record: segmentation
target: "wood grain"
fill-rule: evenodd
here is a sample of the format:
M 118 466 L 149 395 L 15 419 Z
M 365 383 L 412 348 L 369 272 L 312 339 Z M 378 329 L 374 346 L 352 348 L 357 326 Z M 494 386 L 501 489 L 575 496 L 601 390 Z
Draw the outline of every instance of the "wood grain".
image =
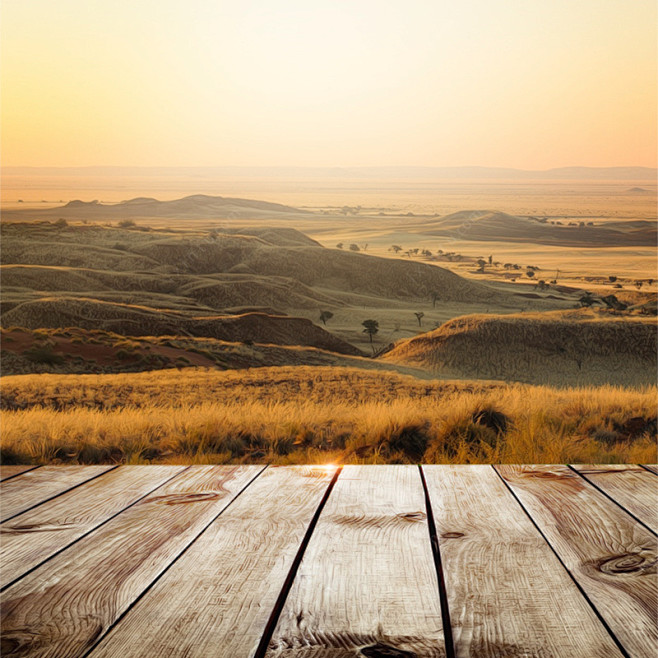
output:
M 63 548 L 150 492 L 170 478 L 183 470 L 185 466 L 122 466 L 109 472 L 13 518 L 0 526 L 0 586 L 4 587 L 35 567 Z
M 510 486 L 565 565 L 621 643 L 632 657 L 654 657 L 658 638 L 656 623 L 656 612 L 658 604 L 658 580 L 656 569 L 658 562 L 658 549 L 655 536 L 589 483 L 565 466 L 497 466 L 496 468 Z
M 2 613 L 2 656 L 45 656 L 60 658 L 83 656 L 127 609 L 261 470 L 259 466 L 192 466 L 162 487 L 30 573 L 3 592 Z
M 657 475 L 658 475 L 658 465 L 646 465 L 646 464 L 642 466 L 646 469 L 647 469 Z
M 424 492 L 418 468 L 414 466 L 346 466 L 337 481 L 316 526 L 286 601 L 266 656 L 304 657 L 377 656 L 445 656 L 445 649 L 437 580 L 426 515 Z
M 0 481 L 6 480 L 6 479 L 14 477 L 24 472 L 38 468 L 38 466 L 32 465 L 0 465 Z
M 491 466 L 423 466 L 438 537 L 456 655 L 496 658 L 500 656 L 564 656 L 587 658 L 605 658 L 623 655 L 550 548 Z
M 18 476 L 0 483 L 0 521 L 4 521 L 11 517 L 64 492 L 115 467 L 111 465 L 100 465 L 76 466 L 44 466 L 37 469 L 28 471 Z
M 213 523 L 183 556 L 129 612 L 121 622 L 91 654 L 93 658 L 132 657 L 151 655 L 192 658 L 219 655 L 234 658 L 253 656 L 313 516 L 336 469 L 304 467 L 276 467 L 264 472 L 232 506 Z
M 639 466 L 631 465 L 588 465 L 572 465 L 572 468 L 627 510 L 654 532 L 658 534 L 658 477 Z

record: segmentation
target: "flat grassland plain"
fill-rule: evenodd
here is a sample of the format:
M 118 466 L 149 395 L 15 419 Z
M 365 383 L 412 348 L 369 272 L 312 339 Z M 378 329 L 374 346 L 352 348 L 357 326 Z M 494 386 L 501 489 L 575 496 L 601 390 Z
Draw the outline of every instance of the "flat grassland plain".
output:
M 295 172 L 242 175 L 237 172 L 7 171 L 3 174 L 2 261 L 2 463 L 416 463 L 656 462 L 656 177 L 560 178 L 434 177 L 418 172 Z

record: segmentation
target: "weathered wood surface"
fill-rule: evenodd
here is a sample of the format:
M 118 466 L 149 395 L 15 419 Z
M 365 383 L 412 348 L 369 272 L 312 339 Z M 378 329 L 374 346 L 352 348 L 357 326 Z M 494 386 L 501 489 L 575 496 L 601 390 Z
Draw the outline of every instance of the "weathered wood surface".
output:
M 445 656 L 445 646 L 437 577 L 430 543 L 423 486 L 418 468 L 414 466 L 345 466 L 334 487 L 311 538 L 274 632 L 267 656 L 305 657 L 380 656 Z
M 647 464 L 641 466 L 645 467 L 644 468 L 652 472 L 657 475 L 658 475 L 658 465 L 645 465 Z
M 631 465 L 575 465 L 571 467 L 651 529 L 654 533 L 658 533 L 658 477 L 639 466 Z
M 89 480 L 115 467 L 108 465 L 91 465 L 89 466 L 44 466 L 24 473 L 0 483 L 0 521 L 4 521 L 48 499 L 58 495 Z
M 336 469 L 297 466 L 269 468 L 204 532 L 194 544 L 137 604 L 99 646 L 92 653 L 93 658 L 132 657 L 152 655 L 190 658 L 222 655 L 234 658 L 253 656 L 314 514 L 321 502 Z
M 15 517 L 0 525 L 0 587 L 4 587 L 71 543 L 152 491 L 177 473 L 183 470 L 185 466 L 121 466 Z
M 654 535 L 581 477 L 565 466 L 496 466 L 498 471 L 509 485 L 576 581 L 629 654 L 635 657 L 655 658 L 658 639 L 655 614 L 658 609 L 658 580 L 656 570 L 658 562 L 658 547 Z
M 439 543 L 456 655 L 498 658 L 502 656 L 568 656 L 574 658 L 605 658 L 622 655 L 602 624 L 536 528 L 520 508 L 517 501 L 491 466 L 423 466 Z
M 38 467 L 34 465 L 0 465 L 0 481 L 2 481 L 20 474 L 27 471 L 34 469 Z
M 235 467 L 193 466 L 150 495 L 33 571 L 3 592 L 1 622 L 3 656 L 45 656 L 60 658 L 83 656 L 152 583 L 202 532 L 261 470 L 259 466 L 241 466 Z
M 579 466 L 347 466 L 336 480 L 334 467 L 185 466 L 83 467 L 42 467 L 16 474 L 0 483 L 0 492 L 14 514 L 0 525 L 1 655 L 104 658 L 142 656 L 292 658 L 467 656 L 525 658 L 654 656 L 658 639 L 658 549 L 656 535 L 645 525 L 655 473 L 641 467 Z

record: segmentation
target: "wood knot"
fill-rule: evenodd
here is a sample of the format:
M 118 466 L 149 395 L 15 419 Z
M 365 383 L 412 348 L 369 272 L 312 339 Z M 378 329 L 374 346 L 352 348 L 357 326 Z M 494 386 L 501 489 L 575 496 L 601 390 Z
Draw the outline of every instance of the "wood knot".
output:
M 456 531 L 452 531 L 450 532 L 445 532 L 439 536 L 443 539 L 460 538 L 464 536 L 465 536 L 464 533 Z
M 395 516 L 401 519 L 408 521 L 421 521 L 426 518 L 426 514 L 420 511 L 416 512 L 400 513 Z
M 13 631 L 5 632 L 0 639 L 0 655 L 5 656 L 19 656 L 30 651 L 39 636 L 26 630 L 15 630 Z
M 611 575 L 615 575 L 642 572 L 653 570 L 658 562 L 657 556 L 644 556 L 638 553 L 629 553 L 602 559 L 598 561 L 598 569 L 603 573 Z
M 220 492 L 212 492 L 183 493 L 163 495 L 151 498 L 149 502 L 153 502 L 161 504 L 171 505 L 202 502 L 216 499 L 220 497 Z
M 389 645 L 378 642 L 378 643 L 360 649 L 361 654 L 370 658 L 416 658 L 416 654 L 405 650 L 398 649 Z

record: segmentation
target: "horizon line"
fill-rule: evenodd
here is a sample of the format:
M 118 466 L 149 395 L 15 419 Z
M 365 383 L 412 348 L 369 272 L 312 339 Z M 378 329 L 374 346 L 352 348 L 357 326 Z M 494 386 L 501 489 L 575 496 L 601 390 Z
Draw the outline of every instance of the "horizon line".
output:
M 349 170 L 358 169 L 417 169 L 434 170 L 441 169 L 460 170 L 471 169 L 496 170 L 543 173 L 568 169 L 589 169 L 596 170 L 619 169 L 646 169 L 658 171 L 658 166 L 644 165 L 611 165 L 599 166 L 575 164 L 544 168 L 529 168 L 505 166 L 481 165 L 472 164 L 468 165 L 238 165 L 234 164 L 194 165 L 137 165 L 127 164 L 123 165 L 109 164 L 90 164 L 86 165 L 0 165 L 0 170 L 17 169 L 311 169 Z

